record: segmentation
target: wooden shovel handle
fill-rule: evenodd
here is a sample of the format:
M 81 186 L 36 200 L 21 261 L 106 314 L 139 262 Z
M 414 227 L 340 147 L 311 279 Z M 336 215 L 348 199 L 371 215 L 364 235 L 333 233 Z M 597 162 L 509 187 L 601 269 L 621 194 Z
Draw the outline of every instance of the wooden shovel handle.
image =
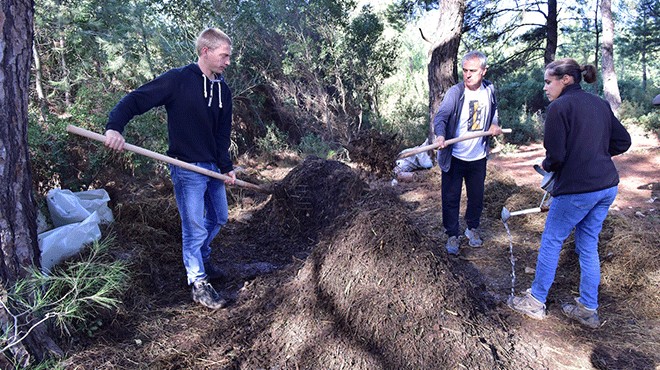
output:
M 211 171 L 201 167 L 155 152 L 131 144 L 125 143 L 124 149 L 154 159 L 178 166 L 182 168 L 225 181 L 231 181 L 231 177 L 217 172 Z M 67 125 L 67 132 L 105 143 L 106 136 L 72 125 Z M 242 180 L 236 179 L 235 184 L 242 187 L 252 189 L 261 192 L 268 193 L 267 190 L 259 186 Z
M 440 146 L 435 143 L 431 144 L 406 150 L 406 151 L 400 154 L 397 159 L 401 159 L 405 158 L 424 152 L 435 149 L 436 149 Z M 491 133 L 487 131 L 481 132 L 474 132 L 468 133 L 460 137 L 451 139 L 445 141 L 446 146 L 462 141 L 491 135 Z M 513 129 L 507 128 L 503 128 L 502 131 L 504 133 L 511 133 Z

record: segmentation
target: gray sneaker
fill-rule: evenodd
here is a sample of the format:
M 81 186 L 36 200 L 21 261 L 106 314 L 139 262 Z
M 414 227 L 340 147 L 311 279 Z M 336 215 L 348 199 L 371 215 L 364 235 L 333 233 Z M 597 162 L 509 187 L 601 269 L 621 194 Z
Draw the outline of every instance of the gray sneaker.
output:
M 450 236 L 446 244 L 446 248 L 448 253 L 452 255 L 458 255 L 459 253 L 459 240 L 457 236 Z
M 473 229 L 467 228 L 465 231 L 465 235 L 468 239 L 469 241 L 469 245 L 472 247 L 481 247 L 483 243 L 482 239 L 481 239 L 477 229 Z
M 223 308 L 227 306 L 227 301 L 219 295 L 207 279 L 199 279 L 193 283 L 192 292 L 192 300 L 202 305 L 211 309 L 218 309 Z
M 584 306 L 579 300 L 579 298 L 575 298 L 576 304 L 564 304 L 562 307 L 562 312 L 568 317 L 578 322 L 583 325 L 593 329 L 600 327 L 600 322 L 598 314 L 596 309 L 589 309 Z
M 531 289 L 527 289 L 524 294 L 518 297 L 510 297 L 507 303 L 508 306 L 515 311 L 525 315 L 533 319 L 540 320 L 544 319 L 546 315 L 546 306 L 531 295 Z

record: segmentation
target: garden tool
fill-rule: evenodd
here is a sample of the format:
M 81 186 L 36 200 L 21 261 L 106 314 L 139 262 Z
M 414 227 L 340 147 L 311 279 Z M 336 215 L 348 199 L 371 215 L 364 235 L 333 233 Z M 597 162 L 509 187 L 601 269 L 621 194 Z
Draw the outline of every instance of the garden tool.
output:
M 501 212 L 501 219 L 505 224 L 509 218 L 513 216 L 535 213 L 544 212 L 549 210 L 549 205 L 552 199 L 552 197 L 548 195 L 554 184 L 555 176 L 555 172 L 547 172 L 539 165 L 535 163 L 534 168 L 537 172 L 543 176 L 540 186 L 545 191 L 539 207 L 532 208 L 515 211 L 511 212 L 504 206 Z
M 435 149 L 439 147 L 437 143 L 432 143 L 432 144 L 406 149 L 400 153 L 397 159 L 401 159 L 405 158 L 427 151 Z M 462 141 L 491 135 L 491 133 L 487 131 L 483 131 L 481 132 L 471 132 L 464 135 L 460 137 L 451 139 L 445 141 L 446 146 Z M 513 129 L 507 128 L 503 128 L 502 131 L 504 133 L 511 133 Z
M 130 144 L 126 143 L 124 147 L 127 150 L 158 160 L 192 171 L 225 181 L 231 181 L 231 177 L 193 165 L 189 163 L 158 153 Z M 67 132 L 73 133 L 85 137 L 101 142 L 105 142 L 106 136 L 78 127 L 71 125 L 67 125 Z M 234 184 L 238 186 L 258 191 L 264 193 L 271 193 L 268 189 L 242 180 L 236 179 Z

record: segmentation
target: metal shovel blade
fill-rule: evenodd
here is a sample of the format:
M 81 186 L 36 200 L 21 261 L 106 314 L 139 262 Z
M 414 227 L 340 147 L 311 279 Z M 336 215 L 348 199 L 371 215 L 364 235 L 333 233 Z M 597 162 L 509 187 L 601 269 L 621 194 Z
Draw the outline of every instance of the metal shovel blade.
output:
M 509 210 L 505 207 L 504 206 L 501 212 L 501 218 L 503 222 L 507 222 L 511 215 Z

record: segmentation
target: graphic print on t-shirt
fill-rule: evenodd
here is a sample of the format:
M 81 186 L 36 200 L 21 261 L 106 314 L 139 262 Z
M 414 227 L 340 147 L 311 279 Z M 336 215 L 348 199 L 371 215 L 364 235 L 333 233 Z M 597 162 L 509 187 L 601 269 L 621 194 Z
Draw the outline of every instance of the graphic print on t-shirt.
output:
M 483 126 L 483 121 L 482 117 L 483 111 L 483 106 L 480 105 L 478 100 L 473 100 L 469 102 L 469 112 L 468 131 L 483 131 L 484 127 Z

